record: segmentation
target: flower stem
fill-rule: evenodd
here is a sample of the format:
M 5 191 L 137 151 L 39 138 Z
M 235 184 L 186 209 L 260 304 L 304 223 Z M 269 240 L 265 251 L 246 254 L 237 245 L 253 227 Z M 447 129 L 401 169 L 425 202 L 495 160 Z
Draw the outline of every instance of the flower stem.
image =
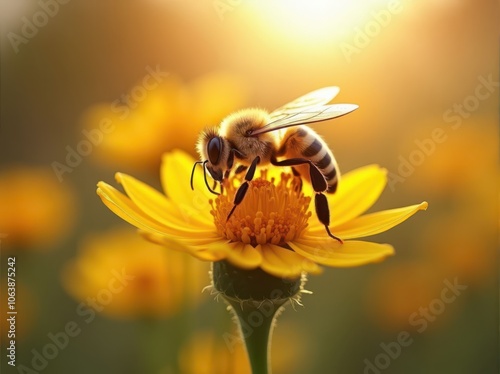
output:
M 239 301 L 226 297 L 238 319 L 241 335 L 244 340 L 248 356 L 253 374 L 271 374 L 271 360 L 270 353 L 273 328 L 275 319 L 277 316 L 277 312 L 283 305 L 286 301 L 284 300 L 279 306 L 274 302 L 267 301 L 257 304 L 253 302 L 249 301 L 242 303 Z
M 281 310 L 287 302 L 292 301 L 299 302 L 302 288 L 306 280 L 305 275 L 292 279 L 278 278 L 267 273 L 259 268 L 247 270 L 239 268 L 224 260 L 212 263 L 212 287 L 230 306 L 237 318 L 241 334 L 244 339 L 253 374 L 271 374 L 270 351 L 273 326 L 279 310 Z

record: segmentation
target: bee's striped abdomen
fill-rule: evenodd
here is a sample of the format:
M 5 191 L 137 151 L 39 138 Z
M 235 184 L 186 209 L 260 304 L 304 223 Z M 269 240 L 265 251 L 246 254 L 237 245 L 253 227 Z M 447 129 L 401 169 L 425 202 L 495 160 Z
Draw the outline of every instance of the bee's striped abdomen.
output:
M 286 154 L 286 157 L 299 157 L 311 160 L 318 168 L 326 179 L 328 186 L 327 191 L 332 193 L 336 191 L 340 175 L 339 175 L 337 163 L 332 153 L 326 144 L 316 132 L 310 128 L 305 126 L 289 128 L 285 135 L 281 153 Z M 299 170 L 299 173 L 304 177 L 308 175 L 307 170 Z

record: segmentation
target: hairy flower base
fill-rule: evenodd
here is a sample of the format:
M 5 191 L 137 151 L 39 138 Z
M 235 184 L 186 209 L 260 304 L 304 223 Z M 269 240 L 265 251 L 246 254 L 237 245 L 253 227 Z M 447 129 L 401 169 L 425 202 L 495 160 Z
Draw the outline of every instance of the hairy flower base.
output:
M 250 270 L 245 270 L 235 266 L 226 261 L 219 261 L 212 264 L 212 286 L 216 293 L 237 300 L 243 301 L 250 300 L 259 302 L 268 301 L 283 302 L 299 296 L 306 279 L 304 275 L 293 279 L 281 278 L 275 277 L 258 268 Z
M 270 364 L 270 341 L 275 320 L 287 302 L 300 303 L 300 294 L 305 292 L 303 286 L 306 280 L 305 274 L 293 279 L 279 278 L 271 275 L 260 269 L 245 270 L 235 266 L 227 261 L 220 261 L 212 263 L 212 293 L 223 297 L 234 317 L 234 321 L 238 324 L 242 339 L 244 340 L 253 373 L 267 373 L 271 371 Z
M 229 220 L 227 220 L 228 215 L 234 205 L 234 196 L 237 190 L 234 184 L 226 184 L 225 193 L 210 201 L 212 208 L 211 212 L 218 233 L 233 242 L 240 242 L 253 245 L 270 243 L 277 245 L 282 245 L 298 238 L 307 226 L 307 221 L 311 214 L 308 209 L 311 198 L 305 196 L 300 190 L 300 180 L 290 174 L 282 173 L 280 179 L 275 186 L 275 179 L 267 180 L 267 173 L 264 169 L 260 178 L 253 180 L 242 202 L 236 208 Z

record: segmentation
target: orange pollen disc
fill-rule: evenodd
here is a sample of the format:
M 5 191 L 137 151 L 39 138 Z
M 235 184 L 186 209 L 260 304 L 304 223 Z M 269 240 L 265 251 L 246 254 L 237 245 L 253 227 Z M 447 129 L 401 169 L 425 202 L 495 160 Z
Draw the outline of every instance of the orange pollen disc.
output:
M 242 202 L 237 206 L 229 220 L 226 219 L 233 206 L 234 196 L 237 189 L 232 182 L 238 178 L 230 178 L 229 183 L 224 184 L 224 194 L 219 196 L 214 200 L 209 200 L 212 207 L 211 213 L 214 218 L 214 223 L 219 234 L 234 242 L 241 242 L 255 246 L 259 244 L 271 243 L 281 245 L 298 238 L 306 227 L 311 213 L 308 209 L 311 199 L 300 192 L 300 180 L 290 174 L 282 173 L 278 183 L 273 179 L 267 181 L 267 171 L 261 171 L 261 177 L 251 181 L 247 192 Z

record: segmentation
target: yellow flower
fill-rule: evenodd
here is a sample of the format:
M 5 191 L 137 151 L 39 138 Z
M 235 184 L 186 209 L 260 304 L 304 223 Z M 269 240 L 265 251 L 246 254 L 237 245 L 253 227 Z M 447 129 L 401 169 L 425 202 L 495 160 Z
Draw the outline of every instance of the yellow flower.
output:
M 207 125 L 218 123 L 223 115 L 241 107 L 246 99 L 246 91 L 241 79 L 234 75 L 222 72 L 214 72 L 198 78 L 188 84 L 183 82 L 178 76 L 171 74 L 162 81 L 144 91 L 144 95 L 134 99 L 133 90 L 141 87 L 140 83 L 132 88 L 131 92 L 122 96 L 122 104 L 118 99 L 113 102 L 96 104 L 90 107 L 83 116 L 83 125 L 86 131 L 98 129 L 104 124 L 111 129 L 102 135 L 102 139 L 92 154 L 100 164 L 119 166 L 141 171 L 145 169 L 156 170 L 163 151 L 177 147 L 194 152 L 194 145 L 200 131 Z M 177 136 L 180 130 L 184 136 Z
M 178 356 L 179 366 L 179 372 L 183 374 L 209 374 L 213 373 L 222 374 L 251 374 L 251 371 L 243 340 L 239 336 L 238 330 L 231 333 L 227 332 L 219 334 L 214 330 L 197 331 L 181 348 Z M 301 348 L 299 342 L 307 341 L 308 336 L 294 325 L 289 322 L 283 322 L 281 331 L 276 333 L 273 339 L 273 345 L 271 354 L 273 358 L 273 373 L 288 373 L 293 369 L 300 368 L 307 354 L 308 346 Z
M 491 199 L 496 190 L 490 188 L 497 183 L 498 157 L 498 131 L 496 119 L 477 115 L 468 119 L 468 124 L 464 124 L 456 129 L 452 127 L 442 127 L 442 118 L 426 120 L 411 127 L 413 131 L 405 137 L 407 141 L 401 144 L 401 153 L 400 164 L 395 172 L 407 179 L 407 183 L 401 184 L 412 191 L 425 191 L 434 197 L 460 198 L 467 203 L 469 197 L 473 204 L 477 206 L 477 199 L 486 196 Z M 458 154 L 464 154 L 464 157 L 457 157 Z M 437 130 L 440 136 L 434 135 Z M 397 188 L 401 185 L 396 183 Z
M 443 214 L 427 223 L 428 227 L 423 229 L 419 247 L 424 249 L 424 253 L 438 268 L 443 277 L 453 278 L 457 277 L 466 284 L 485 285 L 496 281 L 498 269 L 496 261 L 497 254 L 498 228 L 494 219 L 488 214 L 486 204 L 480 204 L 484 207 L 483 214 L 478 214 L 466 205 L 454 210 L 452 214 Z M 475 217 L 472 222 L 469 217 Z M 435 223 L 439 218 L 439 224 Z
M 434 298 L 439 297 L 443 286 L 443 279 L 431 261 L 414 261 L 393 264 L 378 269 L 370 283 L 369 289 L 366 293 L 366 311 L 367 318 L 374 319 L 378 326 L 389 331 L 400 331 L 408 328 L 411 316 L 421 308 L 427 306 Z
M 202 178 L 194 178 L 194 192 L 190 189 L 189 181 L 193 159 L 182 151 L 174 151 L 164 156 L 162 168 L 162 183 L 166 196 L 149 186 L 125 174 L 117 173 L 116 178 L 123 185 L 128 197 L 104 182 L 99 182 L 97 192 L 109 209 L 128 222 L 142 230 L 145 237 L 164 246 L 186 252 L 202 260 L 213 261 L 225 260 L 242 269 L 260 268 L 277 277 L 296 278 L 303 272 L 320 273 L 321 265 L 343 267 L 357 266 L 381 260 L 395 252 L 391 245 L 354 240 L 350 240 L 383 232 L 404 221 L 418 211 L 427 208 L 427 202 L 402 208 L 362 215 L 378 198 L 386 183 L 386 171 L 375 165 L 363 167 L 345 175 L 336 194 L 327 197 L 331 210 L 331 231 L 345 241 L 341 244 L 329 237 L 309 205 L 308 185 L 304 185 L 304 194 L 293 189 L 293 179 L 283 173 L 279 180 L 271 175 L 277 168 L 270 168 L 266 179 L 260 178 L 255 179 L 245 198 L 226 223 L 227 212 L 231 205 L 237 179 L 232 176 L 226 186 L 226 192 L 214 200 L 208 191 Z
M 224 346 L 222 340 L 218 341 L 215 332 L 206 330 L 199 332 L 188 341 L 182 348 L 180 352 L 179 359 L 180 372 L 183 374 L 203 374 L 216 373 L 227 374 L 232 373 L 251 374 L 247 356 L 242 344 L 237 344 L 230 350 Z
M 7 244 L 24 248 L 46 250 L 53 248 L 73 228 L 75 220 L 76 204 L 74 193 L 67 183 L 60 183 L 53 172 L 49 169 L 21 166 L 3 171 L 0 175 L 0 234 L 7 234 L 5 240 Z
M 63 270 L 63 285 L 74 298 L 87 304 L 87 307 L 111 317 L 125 318 L 148 317 L 169 317 L 180 311 L 183 306 L 194 306 L 201 300 L 201 290 L 206 284 L 207 265 L 203 263 L 192 263 L 185 254 L 172 251 L 165 251 L 161 248 L 144 240 L 133 230 L 120 228 L 87 237 L 83 242 L 78 256 L 67 264 Z

